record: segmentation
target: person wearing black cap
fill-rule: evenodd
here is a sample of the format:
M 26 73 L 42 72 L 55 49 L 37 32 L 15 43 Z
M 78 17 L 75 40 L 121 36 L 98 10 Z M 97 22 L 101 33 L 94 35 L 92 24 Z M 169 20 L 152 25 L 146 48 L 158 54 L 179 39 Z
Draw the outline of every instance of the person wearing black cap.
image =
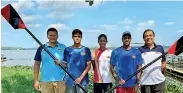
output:
M 132 78 L 128 81 L 125 82 L 124 80 L 129 76 L 135 72 L 139 69 L 141 68 L 142 61 L 142 57 L 140 52 L 139 50 L 135 48 L 130 46 L 130 43 L 132 39 L 131 37 L 131 33 L 129 31 L 125 31 L 122 35 L 122 38 L 123 46 L 122 46 L 118 48 L 113 50 L 110 62 L 111 64 L 111 71 L 113 76 L 116 80 L 117 85 L 118 84 L 122 84 L 116 89 L 116 93 L 137 93 L 138 89 L 139 81 L 141 73 L 138 74 Z M 114 69 L 115 66 L 115 71 Z

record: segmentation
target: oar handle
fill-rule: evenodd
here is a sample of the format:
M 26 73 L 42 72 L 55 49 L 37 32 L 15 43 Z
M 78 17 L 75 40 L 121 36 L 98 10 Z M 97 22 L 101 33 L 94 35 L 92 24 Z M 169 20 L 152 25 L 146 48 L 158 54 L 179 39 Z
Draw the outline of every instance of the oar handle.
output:
M 161 58 L 163 57 L 161 56 L 164 56 L 168 54 L 168 52 L 165 52 L 165 53 L 161 55 L 155 59 L 151 62 L 146 65 L 145 66 L 138 70 L 134 73 L 129 76 L 125 79 L 125 82 L 129 80 L 134 76 L 138 74 L 140 72 L 145 69 L 149 66 L 151 65 Z M 117 85 L 113 87 L 109 90 L 106 92 L 104 93 L 109 93 L 115 89 L 119 86 L 121 85 L 119 84 L 117 84 Z
M 50 56 L 55 60 L 56 60 L 56 57 L 46 48 L 44 46 L 31 32 L 26 28 L 25 29 L 36 41 Z M 75 81 L 74 77 L 66 70 L 64 66 L 60 63 L 59 65 L 71 78 L 71 79 Z M 83 86 L 81 84 L 75 84 L 77 85 L 86 93 L 88 92 L 83 88 Z

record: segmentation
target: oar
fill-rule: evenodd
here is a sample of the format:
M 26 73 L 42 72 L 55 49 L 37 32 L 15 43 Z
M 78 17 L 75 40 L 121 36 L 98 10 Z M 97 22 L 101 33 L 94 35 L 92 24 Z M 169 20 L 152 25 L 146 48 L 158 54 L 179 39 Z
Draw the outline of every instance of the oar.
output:
M 56 57 L 52 54 L 51 53 L 47 48 L 45 48 L 43 44 L 29 31 L 26 27 L 23 21 L 20 17 L 18 13 L 16 11 L 11 5 L 12 4 L 8 4 L 8 5 L 1 9 L 1 14 L 10 24 L 14 29 L 25 29 L 33 38 L 49 55 L 55 60 L 56 60 Z M 71 79 L 75 81 L 74 77 L 66 70 L 64 66 L 60 63 L 59 65 L 71 78 Z M 88 92 L 83 88 L 81 84 L 75 84 L 77 85 L 86 93 Z
M 168 54 L 173 54 L 177 56 L 178 55 L 183 52 L 183 36 L 177 40 L 168 50 L 168 51 L 163 54 L 155 59 L 151 62 L 146 65 L 134 73 L 129 76 L 125 79 L 125 82 L 129 80 L 134 76 L 135 76 L 140 72 L 145 69 L 149 66 L 151 65 L 161 58 L 163 57 L 161 56 L 164 56 Z M 119 84 L 117 84 L 117 85 L 113 87 L 109 90 L 106 92 L 104 93 L 109 93 L 115 89 L 119 86 L 121 85 Z

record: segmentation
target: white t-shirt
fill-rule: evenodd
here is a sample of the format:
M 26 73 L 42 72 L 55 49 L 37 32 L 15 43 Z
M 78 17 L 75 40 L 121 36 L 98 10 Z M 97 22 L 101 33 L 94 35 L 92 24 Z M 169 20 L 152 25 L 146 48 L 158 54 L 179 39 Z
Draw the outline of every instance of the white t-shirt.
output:
M 143 71 L 142 76 L 140 82 L 141 85 L 151 85 L 158 84 L 164 81 L 165 81 L 165 77 L 162 73 L 161 66 L 162 62 L 162 58 L 160 59 L 145 69 Z M 155 59 L 161 55 L 162 55 L 162 53 L 153 51 L 149 52 L 146 52 L 142 53 L 143 62 L 142 66 L 144 66 L 151 62 L 151 61 Z
M 98 60 L 98 68 L 100 69 L 98 69 L 100 73 L 97 72 L 96 67 L 95 65 L 94 72 L 94 83 L 99 83 L 98 80 L 99 79 L 98 75 L 100 75 L 103 82 L 101 83 L 111 83 L 112 81 L 110 69 L 110 59 L 112 51 L 112 50 L 107 49 L 100 54 L 102 55 L 98 56 L 99 51 L 102 52 L 100 51 L 102 50 L 98 49 L 98 53 L 95 54 L 95 58 L 97 54 L 98 58 L 99 57 Z

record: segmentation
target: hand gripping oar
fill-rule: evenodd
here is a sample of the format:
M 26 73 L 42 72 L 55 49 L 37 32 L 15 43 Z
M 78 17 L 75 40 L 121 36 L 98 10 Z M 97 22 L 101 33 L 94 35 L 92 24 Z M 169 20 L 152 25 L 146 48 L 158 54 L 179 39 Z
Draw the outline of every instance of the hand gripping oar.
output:
M 183 35 L 180 39 L 179 37 L 179 40 L 176 41 L 168 50 L 168 51 L 163 54 L 155 59 L 151 62 L 146 65 L 134 73 L 129 76 L 125 79 L 125 82 L 129 80 L 134 76 L 135 76 L 140 72 L 145 69 L 149 66 L 151 65 L 161 58 L 163 57 L 161 56 L 164 56 L 168 54 L 171 54 L 178 55 L 183 52 Z M 119 86 L 121 85 L 119 84 L 117 84 L 117 85 L 113 87 L 109 90 L 106 92 L 104 93 L 109 93 L 115 89 Z
M 29 31 L 26 27 L 24 23 L 17 12 L 16 11 L 11 5 L 12 4 L 8 4 L 8 5 L 1 9 L 1 14 L 10 24 L 14 29 L 25 29 L 33 38 L 49 55 L 55 60 L 56 60 L 56 57 L 52 54 L 51 53 L 47 48 L 45 48 L 43 44 Z M 64 66 L 60 63 L 59 65 L 71 78 L 71 79 L 75 81 L 74 77 L 66 70 Z M 86 93 L 88 92 L 83 88 L 81 84 L 75 84 L 77 85 Z

